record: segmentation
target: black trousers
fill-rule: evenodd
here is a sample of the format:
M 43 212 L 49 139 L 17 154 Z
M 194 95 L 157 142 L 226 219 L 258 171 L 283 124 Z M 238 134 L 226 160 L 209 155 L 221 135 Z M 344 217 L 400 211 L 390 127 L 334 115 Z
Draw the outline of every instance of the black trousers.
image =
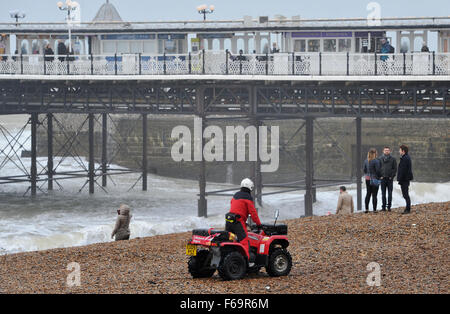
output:
M 248 239 L 248 234 L 245 227 L 244 228 L 245 222 L 239 221 L 237 221 L 233 223 L 226 221 L 225 228 L 226 231 L 234 233 L 237 237 L 239 242 L 244 246 L 248 254 L 250 251 L 250 243 Z
M 392 201 L 393 181 L 388 178 L 383 178 L 381 181 L 381 185 L 382 203 L 382 209 L 390 209 L 391 207 Z M 388 193 L 387 202 L 386 201 L 386 189 Z
M 401 187 L 402 195 L 406 202 L 406 206 L 405 211 L 407 211 L 409 212 L 411 208 L 411 202 L 409 194 L 409 188 L 410 182 L 408 181 L 404 182 L 399 182 L 399 183 Z
M 236 235 L 239 242 L 247 238 L 247 233 L 242 225 L 239 221 L 234 222 L 236 223 L 231 223 L 227 221 L 226 220 L 225 229 L 226 231 L 234 233 Z
M 372 198 L 372 200 L 373 210 L 376 211 L 377 205 L 377 196 L 379 188 L 380 187 L 376 186 L 370 185 L 370 180 L 366 180 L 366 188 L 365 207 L 366 211 L 370 210 L 369 209 L 370 198 Z

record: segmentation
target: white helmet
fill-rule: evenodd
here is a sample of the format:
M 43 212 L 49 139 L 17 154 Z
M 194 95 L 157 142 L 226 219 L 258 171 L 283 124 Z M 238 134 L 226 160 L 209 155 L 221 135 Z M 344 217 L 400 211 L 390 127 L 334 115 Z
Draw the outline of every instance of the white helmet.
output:
M 253 190 L 254 184 L 249 178 L 246 178 L 241 181 L 241 188 L 243 187 L 247 188 L 251 191 Z

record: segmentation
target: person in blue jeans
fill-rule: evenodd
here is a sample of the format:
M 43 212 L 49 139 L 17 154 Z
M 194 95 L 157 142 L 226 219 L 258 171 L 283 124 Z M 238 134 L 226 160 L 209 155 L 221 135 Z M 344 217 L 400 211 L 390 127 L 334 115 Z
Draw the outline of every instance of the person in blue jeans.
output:
M 393 181 L 396 175 L 397 171 L 397 164 L 396 159 L 391 156 L 391 151 L 389 146 L 385 146 L 383 150 L 383 155 L 379 158 L 381 165 L 381 182 L 380 187 L 381 185 L 382 201 L 382 211 L 386 211 L 386 209 L 391 212 L 392 197 L 393 185 Z M 386 190 L 388 195 L 386 200 Z
M 377 157 L 377 150 L 373 148 L 369 150 L 369 151 L 363 167 L 363 171 L 365 175 L 366 182 L 366 186 L 365 209 L 365 213 L 369 213 L 369 208 L 370 198 L 372 198 L 373 212 L 376 213 L 377 203 L 377 197 L 379 188 L 379 184 L 376 184 L 378 179 L 380 181 L 381 173 L 381 164 Z

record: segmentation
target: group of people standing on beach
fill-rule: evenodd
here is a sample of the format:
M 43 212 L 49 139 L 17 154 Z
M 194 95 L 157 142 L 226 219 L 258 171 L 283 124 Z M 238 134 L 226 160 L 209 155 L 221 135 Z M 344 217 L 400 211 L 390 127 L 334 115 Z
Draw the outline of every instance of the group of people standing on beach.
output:
M 368 213 L 370 200 L 372 198 L 373 211 L 377 212 L 377 197 L 379 188 L 381 187 L 382 199 L 382 204 L 381 211 L 391 211 L 393 185 L 394 179 L 397 175 L 397 180 L 401 188 L 402 195 L 406 203 L 404 214 L 410 213 L 411 207 L 411 202 L 409 194 L 409 188 L 410 182 L 413 178 L 411 158 L 408 153 L 409 149 L 406 145 L 399 146 L 400 161 L 397 168 L 397 162 L 395 158 L 391 156 L 391 150 L 389 146 L 384 147 L 382 156 L 377 157 L 377 150 L 373 148 L 369 150 L 368 154 L 363 166 L 366 185 L 365 212 Z
M 403 198 L 405 199 L 406 205 L 403 215 L 411 212 L 411 202 L 409 194 L 409 182 L 413 180 L 412 165 L 411 159 L 408 153 L 409 149 L 406 145 L 399 146 L 400 161 L 397 167 L 397 160 L 391 156 L 391 150 L 389 146 L 383 147 L 383 155 L 379 157 L 376 149 L 372 147 L 369 151 L 363 165 L 363 170 L 365 178 L 366 187 L 365 206 L 365 213 L 369 212 L 370 199 L 372 199 L 373 212 L 377 212 L 377 202 L 378 192 L 381 186 L 382 202 L 381 211 L 391 211 L 393 187 L 395 176 L 401 188 Z M 353 199 L 347 192 L 344 185 L 340 189 L 340 194 L 336 213 L 354 213 Z

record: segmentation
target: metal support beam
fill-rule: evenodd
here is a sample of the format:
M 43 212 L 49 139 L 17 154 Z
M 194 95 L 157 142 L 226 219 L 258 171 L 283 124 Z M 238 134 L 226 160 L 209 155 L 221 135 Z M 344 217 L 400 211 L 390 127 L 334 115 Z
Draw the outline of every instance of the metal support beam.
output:
M 256 161 L 253 162 L 252 169 L 252 180 L 254 180 L 254 193 L 255 199 L 258 204 L 262 204 L 262 183 L 261 162 L 259 153 L 260 141 L 259 127 L 261 124 L 260 120 L 256 117 L 258 101 L 258 95 L 256 86 L 251 86 L 249 90 L 249 102 L 251 107 L 251 111 L 254 117 L 252 122 L 256 129 L 257 142 L 256 149 Z
M 355 165 L 356 169 L 355 169 L 357 189 L 357 210 L 360 211 L 362 210 L 362 182 L 361 184 L 362 170 L 361 163 L 360 161 L 362 153 L 362 122 L 360 117 L 355 118 L 356 126 L 356 152 Z
M 54 166 L 53 161 L 53 114 L 49 113 L 48 115 L 47 113 L 47 150 L 48 148 L 47 155 L 47 166 L 48 186 L 48 191 L 54 190 L 53 189 L 53 170 Z
M 34 197 L 36 196 L 37 188 L 37 134 L 38 114 L 36 113 L 32 113 L 31 116 L 31 167 L 30 171 L 31 191 L 31 196 Z
M 147 114 L 142 114 L 142 127 L 143 131 L 142 138 L 143 143 L 142 160 L 142 189 L 143 191 L 147 191 L 147 185 L 148 165 L 147 147 L 148 135 L 148 123 Z
M 198 203 L 198 217 L 207 217 L 207 209 L 206 188 L 206 165 L 205 160 L 202 160 L 200 166 L 199 183 L 199 187 L 200 193 Z
M 207 217 L 207 210 L 206 187 L 206 162 L 203 157 L 203 151 L 204 147 L 203 134 L 206 121 L 205 116 L 204 103 L 205 95 L 205 91 L 204 87 L 199 87 L 196 92 L 197 108 L 197 112 L 198 116 L 202 119 L 202 126 L 200 138 L 195 140 L 201 141 L 201 147 L 195 147 L 194 150 L 201 148 L 202 154 L 199 169 L 199 189 L 198 212 L 198 217 Z
M 108 116 L 105 112 L 102 115 L 102 166 L 101 164 L 102 172 L 102 186 L 105 187 L 107 186 L 107 138 L 108 140 L 107 131 L 107 122 Z
M 311 117 L 306 117 L 306 142 L 305 149 L 306 157 L 305 155 L 306 167 L 306 174 L 305 179 L 306 189 L 304 198 L 305 206 L 305 216 L 313 216 L 313 202 L 314 198 L 313 185 L 314 180 L 313 177 L 314 176 L 313 169 L 314 165 L 313 158 L 314 160 L 313 147 L 313 137 L 314 119 Z
M 259 131 L 260 121 L 256 119 L 255 125 L 257 129 L 257 160 L 255 163 L 255 195 L 256 201 L 260 204 L 262 204 L 262 186 L 263 188 L 262 181 L 261 162 L 259 152 L 259 148 L 260 144 L 259 139 Z
M 88 167 L 89 187 L 89 194 L 93 194 L 94 192 L 95 177 L 94 158 L 94 114 L 90 113 L 89 113 L 88 117 L 89 131 L 89 163 Z

